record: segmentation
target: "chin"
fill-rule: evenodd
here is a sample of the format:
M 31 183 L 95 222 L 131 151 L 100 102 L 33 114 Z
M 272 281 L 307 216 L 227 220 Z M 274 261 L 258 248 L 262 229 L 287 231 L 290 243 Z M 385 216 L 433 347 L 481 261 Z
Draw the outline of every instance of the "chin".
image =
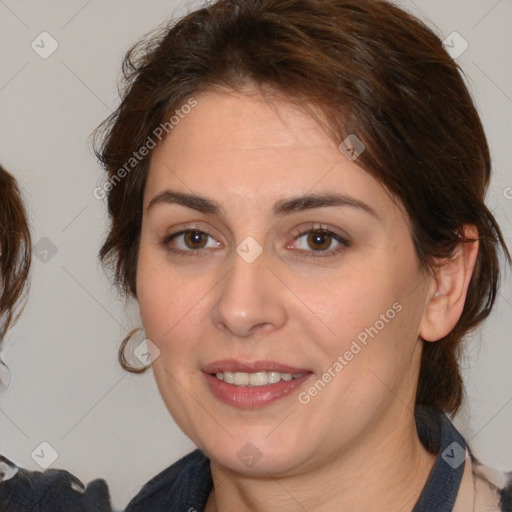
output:
M 298 453 L 297 447 L 304 443 L 297 444 L 292 438 L 285 445 L 281 441 L 273 442 L 260 436 L 233 437 L 227 443 L 219 443 L 211 438 L 203 444 L 197 444 L 212 462 L 239 474 L 256 477 L 276 476 L 294 473 L 301 464 L 300 460 L 306 460 L 306 454 Z

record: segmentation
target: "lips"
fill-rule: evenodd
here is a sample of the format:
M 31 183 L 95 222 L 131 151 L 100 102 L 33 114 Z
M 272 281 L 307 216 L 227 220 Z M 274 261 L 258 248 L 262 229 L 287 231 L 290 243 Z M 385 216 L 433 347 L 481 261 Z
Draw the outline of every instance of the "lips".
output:
M 312 373 L 309 369 L 289 366 L 273 361 L 242 362 L 230 359 L 217 361 L 209 364 L 201 368 L 210 389 L 215 396 L 222 401 L 236 407 L 250 409 L 264 406 L 284 397 L 311 377 Z

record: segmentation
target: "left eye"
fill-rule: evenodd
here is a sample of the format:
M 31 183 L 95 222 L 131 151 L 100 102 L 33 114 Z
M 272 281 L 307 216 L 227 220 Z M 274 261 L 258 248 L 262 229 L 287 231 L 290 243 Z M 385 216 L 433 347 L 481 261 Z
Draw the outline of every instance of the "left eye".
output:
M 340 246 L 348 246 L 348 242 L 343 238 L 337 234 L 326 229 L 320 229 L 316 228 L 303 233 L 296 238 L 296 248 L 307 251 L 322 252 L 333 252 L 333 243 L 335 248 Z

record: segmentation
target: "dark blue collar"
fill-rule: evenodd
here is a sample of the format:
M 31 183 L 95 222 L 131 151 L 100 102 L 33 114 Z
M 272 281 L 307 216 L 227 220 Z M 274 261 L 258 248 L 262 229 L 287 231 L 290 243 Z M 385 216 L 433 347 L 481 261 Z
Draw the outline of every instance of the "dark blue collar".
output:
M 438 410 L 428 407 L 417 407 L 415 413 L 418 432 L 420 438 L 427 449 L 432 453 L 437 453 L 438 455 L 433 468 L 421 495 L 412 512 L 451 512 L 457 497 L 465 465 L 466 445 L 465 441 L 445 414 Z
M 178 461 L 146 483 L 142 489 L 130 502 L 124 512 L 149 512 L 164 511 L 175 512 L 179 511 L 188 512 L 203 512 L 213 485 L 210 468 L 209 459 L 199 450 L 195 450 Z

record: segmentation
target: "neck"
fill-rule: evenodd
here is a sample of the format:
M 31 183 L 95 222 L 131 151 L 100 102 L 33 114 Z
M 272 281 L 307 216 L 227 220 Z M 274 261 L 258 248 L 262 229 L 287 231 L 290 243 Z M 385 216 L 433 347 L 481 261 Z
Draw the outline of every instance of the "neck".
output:
M 383 419 L 377 429 L 358 440 L 357 445 L 334 455 L 325 463 L 302 473 L 279 476 L 268 473 L 268 477 L 253 477 L 236 474 L 212 462 L 211 468 L 214 486 L 204 512 L 226 512 L 230 510 L 251 510 L 255 512 L 267 512 L 275 509 L 278 503 L 280 512 L 290 512 L 299 510 L 367 512 L 389 510 L 411 511 L 419 497 L 437 457 L 426 451 L 418 437 L 413 415 L 408 410 L 405 417 L 390 416 Z

